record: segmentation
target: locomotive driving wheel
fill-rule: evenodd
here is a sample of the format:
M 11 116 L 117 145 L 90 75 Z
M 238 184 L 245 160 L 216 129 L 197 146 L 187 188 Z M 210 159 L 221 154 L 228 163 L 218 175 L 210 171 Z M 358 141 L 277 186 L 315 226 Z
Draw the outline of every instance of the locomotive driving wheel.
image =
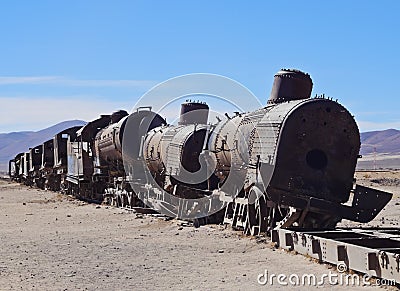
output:
M 258 235 L 262 233 L 267 231 L 267 224 L 268 226 L 267 219 L 268 219 L 267 212 L 267 204 L 264 195 L 260 189 L 253 185 L 249 192 L 249 197 L 247 207 L 247 215 L 246 222 L 244 230 L 245 234 L 253 235 Z

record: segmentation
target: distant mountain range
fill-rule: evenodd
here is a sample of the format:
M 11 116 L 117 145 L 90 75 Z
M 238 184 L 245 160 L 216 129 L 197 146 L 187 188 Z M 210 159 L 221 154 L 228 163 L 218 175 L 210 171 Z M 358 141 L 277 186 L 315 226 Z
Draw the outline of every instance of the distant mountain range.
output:
M 51 139 L 54 135 L 63 130 L 75 126 L 81 126 L 86 124 L 86 122 L 81 120 L 71 120 L 62 122 L 48 128 L 35 132 L 29 131 L 6 133 L 0 134 L 0 171 L 7 171 L 8 167 L 8 161 L 13 158 L 17 154 L 37 145 L 41 144 L 45 141 Z M 392 129 L 367 132 L 361 133 L 361 155 L 368 155 L 373 154 L 376 149 L 376 154 L 400 155 L 400 130 Z
M 392 129 L 387 129 L 389 130 L 375 131 L 361 133 L 361 142 L 362 146 L 360 151 L 361 155 L 373 154 L 376 151 L 377 154 L 400 154 L 400 130 Z
M 39 145 L 55 136 L 58 133 L 68 128 L 75 126 L 82 126 L 86 124 L 86 122 L 81 120 L 72 120 L 59 123 L 55 125 L 39 131 L 28 131 L 5 133 L 0 134 L 0 171 L 8 171 L 8 161 L 14 157 L 19 153 L 27 151 L 30 148 Z

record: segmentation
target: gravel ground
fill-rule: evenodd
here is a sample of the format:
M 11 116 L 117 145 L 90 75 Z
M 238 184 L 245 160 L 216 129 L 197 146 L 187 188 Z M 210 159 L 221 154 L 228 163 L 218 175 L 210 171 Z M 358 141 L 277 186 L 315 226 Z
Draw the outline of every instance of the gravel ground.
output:
M 167 220 L 161 217 L 145 216 L 111 207 L 88 204 L 56 193 L 43 191 L 0 180 L 0 290 L 188 290 L 281 290 L 290 287 L 291 283 L 287 287 L 277 283 L 276 278 L 272 285 L 260 285 L 257 281 L 258 275 L 267 271 L 269 276 L 273 274 L 297 275 L 314 274 L 319 278 L 324 274 L 337 274 L 334 267 L 327 265 L 321 265 L 303 256 L 276 249 L 266 239 L 244 237 L 237 231 L 218 225 L 203 226 L 197 229 L 176 220 Z M 338 290 L 365 290 L 363 286 L 350 286 L 332 285 L 326 280 L 323 286 L 300 286 L 297 290 L 309 290 L 327 288 Z

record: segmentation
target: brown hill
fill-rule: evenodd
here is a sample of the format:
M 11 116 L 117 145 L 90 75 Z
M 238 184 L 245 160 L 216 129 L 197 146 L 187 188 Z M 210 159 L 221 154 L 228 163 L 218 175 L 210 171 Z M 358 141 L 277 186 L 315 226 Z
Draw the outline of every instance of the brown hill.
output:
M 379 154 L 385 153 L 386 154 L 400 154 L 400 130 L 392 129 L 387 129 L 389 130 L 375 131 L 361 133 L 361 144 L 362 144 L 360 152 L 363 155 L 372 154 L 376 149 L 376 153 Z

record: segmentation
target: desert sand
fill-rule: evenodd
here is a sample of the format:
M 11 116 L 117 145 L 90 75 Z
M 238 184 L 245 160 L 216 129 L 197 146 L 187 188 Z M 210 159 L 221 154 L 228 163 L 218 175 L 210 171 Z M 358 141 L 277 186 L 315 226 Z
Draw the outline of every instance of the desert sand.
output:
M 359 160 L 358 161 L 357 165 L 357 169 L 362 170 L 371 170 L 378 169 L 382 170 L 387 169 L 399 170 L 400 168 L 400 155 L 396 154 L 371 154 L 367 155 L 363 155 L 361 159 Z
M 0 244 L 0 290 L 188 290 L 282 290 L 291 286 L 283 286 L 274 281 L 272 285 L 261 285 L 256 281 L 260 273 L 292 275 L 316 274 L 317 278 L 330 272 L 337 274 L 335 267 L 318 263 L 303 256 L 277 249 L 265 238 L 244 237 L 240 232 L 221 225 L 209 225 L 196 228 L 178 220 L 169 220 L 163 217 L 144 215 L 103 205 L 88 204 L 57 193 L 30 188 L 6 181 L 0 179 Z M 298 290 L 309 290 L 327 288 L 337 290 L 365 290 L 362 286 L 331 285 L 326 281 L 324 286 L 300 286 Z M 377 287 L 366 287 L 371 290 Z

